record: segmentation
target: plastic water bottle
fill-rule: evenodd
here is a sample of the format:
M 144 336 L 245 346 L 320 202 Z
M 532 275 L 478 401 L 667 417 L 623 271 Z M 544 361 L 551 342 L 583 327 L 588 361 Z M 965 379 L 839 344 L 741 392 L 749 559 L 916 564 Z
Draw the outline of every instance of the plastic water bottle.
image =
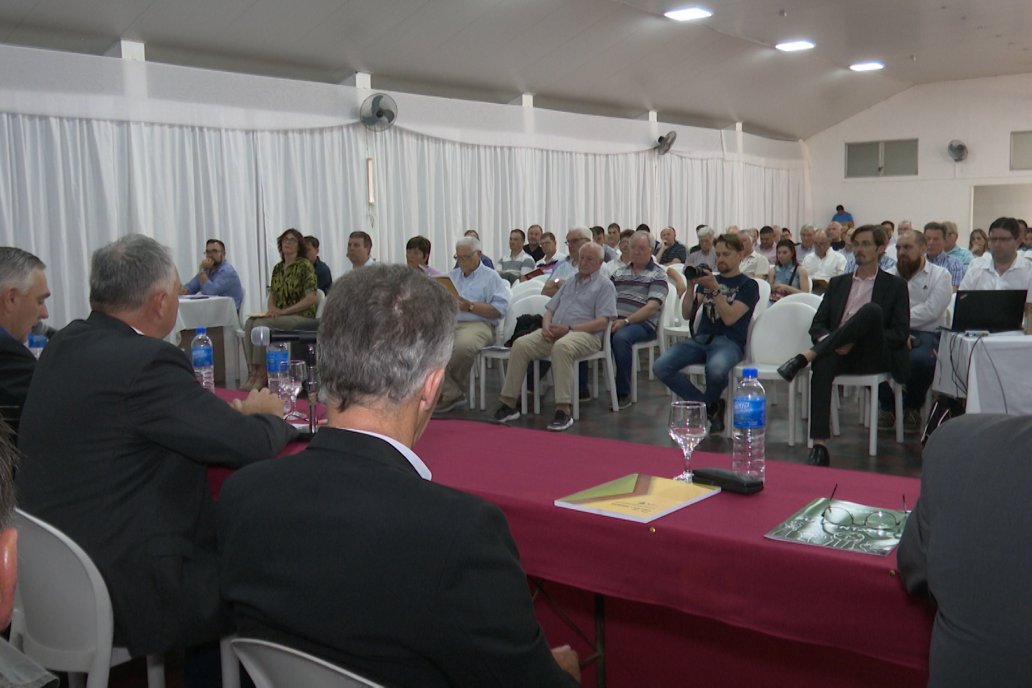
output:
M 273 342 L 268 345 L 266 356 L 268 387 L 271 394 L 283 397 L 286 392 L 284 380 L 287 374 L 287 366 L 290 356 L 289 344 L 285 342 Z
M 46 336 L 35 334 L 29 334 L 27 344 L 30 351 L 38 360 L 48 340 Z
M 213 348 L 211 339 L 207 336 L 205 327 L 196 328 L 196 334 L 191 343 L 191 359 L 196 378 L 202 387 L 210 391 L 214 390 L 214 377 Z
M 765 477 L 765 391 L 757 378 L 757 370 L 753 368 L 745 368 L 735 390 L 733 400 L 733 450 L 732 469 L 749 477 L 763 481 Z

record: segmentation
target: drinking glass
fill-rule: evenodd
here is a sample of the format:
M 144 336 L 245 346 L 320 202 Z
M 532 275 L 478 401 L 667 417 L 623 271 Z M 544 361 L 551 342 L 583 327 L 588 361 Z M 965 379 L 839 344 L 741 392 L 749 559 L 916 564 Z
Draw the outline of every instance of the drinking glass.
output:
M 668 430 L 670 437 L 680 446 L 684 456 L 685 468 L 684 472 L 673 479 L 692 483 L 692 474 L 690 468 L 691 455 L 696 446 L 707 436 L 708 428 L 708 418 L 706 406 L 703 402 L 674 400 L 670 406 Z
M 303 385 L 307 380 L 307 365 L 305 361 L 301 360 L 290 360 L 287 364 L 287 369 L 284 378 L 283 386 L 285 409 L 285 415 L 288 417 L 303 417 L 303 415 L 294 409 L 297 397 Z

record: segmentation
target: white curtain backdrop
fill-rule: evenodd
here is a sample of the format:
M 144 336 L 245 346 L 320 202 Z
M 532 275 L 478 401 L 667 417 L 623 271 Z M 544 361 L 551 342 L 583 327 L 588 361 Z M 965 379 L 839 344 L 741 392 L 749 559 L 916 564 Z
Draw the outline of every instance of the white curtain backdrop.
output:
M 804 220 L 806 193 L 803 162 L 673 152 L 661 158 L 650 150 L 604 154 L 460 143 L 396 128 L 376 134 L 359 125 L 288 131 L 259 131 L 0 113 L 0 242 L 34 252 L 49 265 L 51 323 L 58 327 L 88 313 L 89 256 L 96 248 L 131 230 L 153 236 L 171 248 L 184 282 L 196 272 L 207 237 L 225 241 L 228 259 L 240 273 L 246 293 L 244 312 L 261 310 L 271 268 L 278 260 L 274 240 L 287 226 L 321 237 L 323 258 L 337 276 L 346 271 L 346 239 L 351 230 L 366 229 L 374 239 L 373 256 L 384 262 L 403 262 L 405 241 L 421 233 L 434 244 L 430 263 L 442 270 L 452 266 L 453 242 L 469 227 L 479 230 L 487 256 L 498 257 L 507 247 L 508 230 L 536 223 L 556 233 L 561 245 L 567 227 L 617 222 L 625 226 L 646 222 L 656 231 L 671 224 L 684 242 L 693 243 L 696 224 L 758 226 L 771 222 L 797 228 Z M 374 204 L 368 204 L 366 160 L 372 159 Z

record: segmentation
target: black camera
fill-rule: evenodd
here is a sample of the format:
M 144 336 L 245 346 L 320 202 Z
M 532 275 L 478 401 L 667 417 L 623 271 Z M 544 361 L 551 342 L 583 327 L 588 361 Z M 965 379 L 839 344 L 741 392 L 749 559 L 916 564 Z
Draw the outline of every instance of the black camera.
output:
M 683 272 L 684 275 L 687 280 L 695 280 L 712 273 L 711 268 L 706 264 L 700 264 L 696 266 L 686 265 Z

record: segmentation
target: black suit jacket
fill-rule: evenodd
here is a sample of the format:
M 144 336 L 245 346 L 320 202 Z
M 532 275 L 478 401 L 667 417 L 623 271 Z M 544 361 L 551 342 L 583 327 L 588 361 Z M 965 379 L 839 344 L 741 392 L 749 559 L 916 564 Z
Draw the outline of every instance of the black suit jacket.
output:
M 36 364 L 36 359 L 26 346 L 0 329 L 0 408 L 0 414 L 17 433 L 18 427 L 18 419 L 22 411 Z
M 865 349 L 862 342 L 857 342 L 860 352 L 883 364 L 897 382 L 905 383 L 909 376 L 909 359 L 906 343 L 909 336 L 909 294 L 906 282 L 899 277 L 879 269 L 876 275 L 871 301 L 882 309 L 884 351 Z M 809 332 L 814 343 L 840 326 L 852 285 L 853 273 L 847 273 L 835 277 L 830 280 Z
M 231 476 L 224 485 L 218 505 L 218 526 L 223 596 L 233 605 L 239 634 L 269 639 L 312 653 L 390 686 L 473 686 L 573 686 L 575 681 L 554 662 L 536 619 L 516 549 L 501 511 L 481 499 L 422 479 L 400 452 L 380 438 L 345 430 L 323 429 L 302 454 L 247 467 Z
M 165 651 L 219 637 L 230 628 L 228 610 L 221 604 L 218 593 L 214 505 L 207 482 L 207 463 L 239 465 L 276 455 L 296 433 L 281 419 L 271 416 L 244 416 L 198 385 L 186 355 L 172 344 L 137 333 L 122 321 L 94 312 L 87 321 L 73 321 L 48 343 L 37 366 L 22 418 L 20 448 L 24 455 L 16 481 L 20 506 L 65 532 L 91 556 L 107 583 L 114 610 L 116 644 L 125 645 L 133 656 Z
M 908 519 L 897 554 L 899 570 L 909 592 L 933 597 L 938 604 L 931 640 L 929 663 L 929 686 L 967 688 L 974 686 L 1023 686 L 1029 683 L 1032 667 L 1028 644 L 1032 629 L 1032 600 L 1028 593 L 1028 581 L 1032 579 L 1032 549 L 1027 545 L 1032 528 L 1032 511 L 1027 504 L 1032 485 L 1032 417 L 973 414 L 947 421 L 931 436 L 925 450 L 920 499 Z

